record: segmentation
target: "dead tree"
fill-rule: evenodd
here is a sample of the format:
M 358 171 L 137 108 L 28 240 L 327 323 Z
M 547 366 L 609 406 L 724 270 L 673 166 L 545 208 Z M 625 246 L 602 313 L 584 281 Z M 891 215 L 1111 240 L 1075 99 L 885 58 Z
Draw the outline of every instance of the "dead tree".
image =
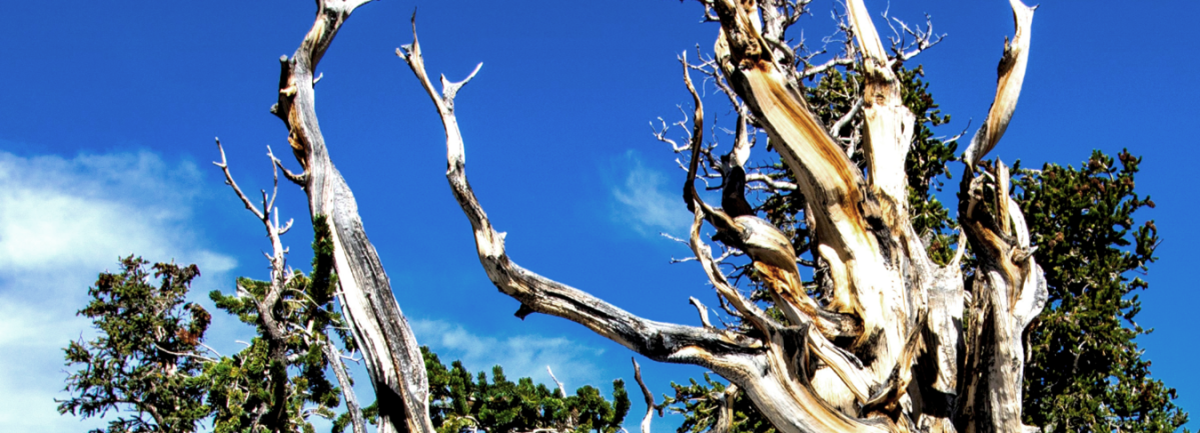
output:
M 1024 357 L 1021 334 L 1046 303 L 1044 274 L 1031 257 L 1030 238 L 1021 213 L 1008 194 L 1009 176 L 1004 164 L 981 162 L 1002 136 L 1015 109 L 1027 62 L 1033 9 L 1011 0 L 1017 30 L 1000 61 L 998 88 L 986 121 L 963 156 L 966 166 L 958 209 L 962 233 L 958 257 L 944 267 L 934 263 L 908 218 L 905 162 L 914 129 L 914 115 L 904 106 L 893 64 L 911 54 L 888 55 L 861 0 L 847 0 L 848 21 L 858 56 L 836 62 L 857 62 L 866 79 L 861 103 L 866 176 L 806 105 L 792 53 L 779 37 L 806 1 L 762 0 L 701 0 L 710 19 L 721 22 L 714 57 L 742 118 L 729 164 L 740 167 L 750 155 L 742 122 L 763 130 L 787 167 L 797 176 L 796 188 L 806 197 L 817 258 L 828 269 L 830 301 L 817 303 L 805 292 L 793 248 L 779 229 L 748 212 L 740 191 L 735 191 L 717 208 L 703 201 L 693 187 L 703 133 L 703 109 L 688 79 L 696 107 L 690 146 L 692 153 L 684 195 L 685 205 L 695 213 L 689 244 L 721 299 L 746 326 L 730 329 L 665 323 L 640 318 L 585 292 L 519 267 L 505 252 L 504 235 L 493 227 L 466 179 L 464 147 L 454 110 L 454 97 L 480 68 L 458 83 L 442 78 L 440 94 L 426 72 L 414 29 L 414 42 L 398 51 L 428 92 L 442 120 L 447 138 L 448 181 L 474 232 L 479 259 L 490 279 L 502 292 L 520 301 L 519 318 L 535 312 L 569 319 L 656 361 L 702 365 L 739 387 L 780 432 L 1017 432 L 1032 428 L 1021 423 L 1021 388 Z M 699 237 L 705 221 L 717 231 L 719 240 L 749 256 L 786 320 L 775 320 L 733 287 L 712 260 L 710 246 Z M 968 293 L 961 261 L 964 237 L 978 258 Z M 333 169 L 308 156 L 309 196 L 320 193 L 311 177 Z M 293 129 L 293 145 L 310 155 L 323 148 L 302 142 L 304 129 Z M 325 201 L 314 199 L 313 212 L 336 212 L 338 204 Z
M 738 194 L 720 208 L 705 203 L 694 191 L 695 161 L 702 138 L 702 108 L 697 97 L 691 162 L 684 199 L 695 215 L 690 245 L 719 295 L 748 326 L 742 329 L 666 324 L 637 317 L 595 297 L 516 266 L 505 253 L 502 236 L 491 225 L 466 181 L 464 149 L 453 106 L 456 93 L 470 78 L 456 84 L 443 79 L 440 95 L 426 73 L 416 40 L 401 53 L 430 95 L 446 128 L 450 187 L 474 228 L 480 261 L 498 289 L 522 302 L 518 317 L 537 312 L 567 318 L 657 361 L 700 364 L 720 374 L 746 393 L 780 431 L 1019 431 L 1023 351 L 1020 335 L 1046 301 L 1041 269 L 1031 260 L 1029 236 L 1019 209 L 1008 197 L 1008 169 L 1001 163 L 980 163 L 1004 133 L 1016 104 L 1027 59 L 1032 9 L 1011 0 L 1018 30 L 1002 57 L 996 98 L 984 124 L 963 157 L 968 164 L 959 205 L 960 224 L 978 259 L 969 294 L 957 259 L 945 267 L 934 264 L 907 219 L 903 164 L 911 140 L 913 116 L 902 104 L 891 58 L 886 54 L 861 0 L 848 1 L 850 21 L 867 81 L 861 107 L 866 120 L 862 144 L 868 160 L 867 176 L 858 170 L 805 104 L 789 52 L 778 40 L 797 2 L 704 0 L 705 7 L 722 26 L 714 49 L 721 72 L 736 98 L 739 113 L 765 133 L 799 181 L 795 187 L 807 197 L 819 260 L 829 268 L 832 301 L 818 304 L 803 291 L 794 253 L 777 228 L 746 212 Z M 379 399 L 381 431 L 431 431 L 422 359 L 376 253 L 365 235 L 352 193 L 332 163 L 314 111 L 314 69 L 345 19 L 365 0 L 321 0 L 314 24 L 293 56 L 282 58 L 278 102 L 271 110 L 288 125 L 290 144 L 304 171 L 284 174 L 307 191 L 312 217 L 327 216 L 332 232 L 342 301 Z M 735 289 L 712 261 L 709 246 L 699 238 L 700 226 L 706 221 L 718 231 L 723 242 L 748 254 L 787 320 L 774 320 Z M 733 167 L 744 163 L 750 153 L 742 135 L 729 158 Z M 915 370 L 932 371 L 933 382 L 917 386 Z
M 422 357 L 414 336 L 393 295 L 389 280 L 374 248 L 366 236 L 352 192 L 332 162 L 317 120 L 314 99 L 315 69 L 342 25 L 354 10 L 371 0 L 318 0 L 315 22 L 293 55 L 280 57 L 281 72 L 277 103 L 270 109 L 288 127 L 288 141 L 303 171 L 297 174 L 284 168 L 281 161 L 275 161 L 287 178 L 301 186 L 308 197 L 311 217 L 325 216 L 331 231 L 334 249 L 334 264 L 340 286 L 339 298 L 374 388 L 379 409 L 379 432 L 434 433 L 428 413 L 428 385 Z

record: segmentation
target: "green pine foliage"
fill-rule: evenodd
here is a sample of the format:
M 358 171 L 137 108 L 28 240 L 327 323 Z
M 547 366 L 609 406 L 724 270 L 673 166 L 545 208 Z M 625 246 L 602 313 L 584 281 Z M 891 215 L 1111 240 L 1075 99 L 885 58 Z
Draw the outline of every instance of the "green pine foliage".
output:
M 456 433 L 463 430 L 479 429 L 492 433 L 530 432 L 539 429 L 549 429 L 560 431 L 614 433 L 619 430 L 631 404 L 622 379 L 614 380 L 612 401 L 605 399 L 596 388 L 589 386 L 578 388 L 573 396 L 564 396 L 559 389 L 551 389 L 542 384 L 535 385 L 529 377 L 519 379 L 515 383 L 508 380 L 500 366 L 493 366 L 491 379 L 483 371 L 475 375 L 465 369 L 460 361 L 454 361 L 448 369 L 428 347 L 422 347 L 430 388 L 431 418 L 440 433 Z
M 1154 202 L 1136 193 L 1134 178 L 1141 160 L 1124 150 L 1115 159 L 1096 150 L 1079 168 L 1046 164 L 1040 171 L 1020 170 L 1014 184 L 1021 189 L 1017 196 L 1038 249 L 1035 253 L 1036 262 L 1044 269 L 1049 288 L 1049 304 L 1028 332 L 1030 359 L 1025 368 L 1025 422 L 1056 432 L 1101 431 L 1174 432 L 1187 421 L 1187 413 L 1174 404 L 1177 391 L 1150 377 L 1151 362 L 1145 359 L 1134 338 L 1151 332 L 1134 321 L 1141 308 L 1136 291 L 1148 289 L 1148 283 L 1140 278 L 1155 259 L 1153 253 L 1160 241 L 1153 220 L 1136 223 L 1134 213 L 1145 207 L 1154 208 Z
M 717 421 L 719 408 L 715 402 L 722 398 L 727 389 L 725 384 L 712 379 L 709 373 L 705 373 L 703 377 L 705 383 L 701 384 L 691 378 L 689 385 L 671 384 L 675 396 L 664 396 L 664 401 L 655 407 L 661 410 L 668 409 L 673 413 L 684 415 L 684 423 L 677 428 L 677 432 L 682 433 L 689 432 L 698 433 L 712 429 Z M 735 395 L 733 406 L 733 418 L 729 433 L 772 433 L 776 431 L 769 421 L 754 407 L 750 399 L 742 392 Z
M 333 309 L 337 281 L 332 272 L 332 246 L 329 229 L 322 216 L 314 220 L 313 271 L 311 278 L 298 271 L 293 274 L 281 296 L 271 310 L 277 321 L 290 324 L 292 328 L 281 341 L 270 341 L 258 310 L 272 284 L 267 282 L 242 277 L 237 280 L 240 294 L 227 296 L 216 290 L 209 294 L 217 307 L 255 327 L 258 335 L 241 352 L 207 365 L 204 373 L 213 381 L 207 398 L 214 411 L 214 432 L 254 431 L 258 425 L 269 431 L 313 431 L 308 417 L 313 414 L 329 419 L 336 417 L 333 409 L 339 406 L 341 390 L 326 378 L 325 371 L 333 366 L 321 348 L 329 339 L 329 329 L 345 329 L 341 315 Z M 272 409 L 286 411 L 282 425 L 273 425 L 265 415 Z M 276 408 L 276 398 L 285 402 L 285 408 Z M 280 345 L 273 357 L 271 345 Z
M 278 302 L 270 309 L 277 321 L 288 323 L 291 329 L 279 342 L 269 338 L 259 310 L 271 283 L 239 277 L 239 294 L 209 293 L 218 308 L 254 327 L 257 334 L 241 352 L 219 357 L 202 345 L 211 317 L 203 307 L 185 300 L 192 281 L 200 273 L 196 265 L 155 264 L 133 256 L 122 259 L 122 273 L 103 273 L 89 293 L 93 300 L 79 313 L 92 319 L 101 336 L 93 340 L 71 342 L 65 350 L 68 366 L 82 367 L 68 377 L 66 389 L 73 397 L 60 402 L 59 412 L 85 417 L 119 414 L 103 432 L 193 432 L 208 424 L 213 432 L 313 432 L 312 415 L 334 420 L 333 433 L 346 431 L 350 416 L 336 413 L 342 392 L 325 374 L 333 367 L 322 348 L 335 333 L 348 353 L 355 347 L 341 315 L 333 308 L 337 279 L 332 270 L 332 247 L 328 226 L 321 217 L 314 221 L 313 272 L 308 277 L 296 270 Z M 485 373 L 471 374 L 457 360 L 448 368 L 426 347 L 422 348 L 430 385 L 431 416 L 440 433 L 477 429 L 493 433 L 529 432 L 538 429 L 584 433 L 616 433 L 632 405 L 622 380 L 614 380 L 611 401 L 593 386 L 584 386 L 568 397 L 524 377 L 510 382 L 499 365 L 494 367 L 490 379 Z M 362 409 L 365 419 L 374 422 L 378 409 L 374 404 Z M 271 414 L 282 414 L 275 423 Z
M 148 267 L 148 262 L 136 256 L 121 258 L 121 273 L 102 273 L 88 292 L 92 300 L 78 314 L 92 319 L 100 335 L 91 341 L 71 341 L 65 351 L 67 366 L 80 368 L 67 377 L 65 390 L 71 394 L 70 399 L 59 401 L 58 412 L 84 417 L 105 416 L 111 412 L 117 414 L 106 429 L 92 432 L 190 432 L 196 430 L 198 422 L 208 416 L 209 408 L 204 403 L 208 382 L 204 376 L 199 344 L 210 321 L 209 313 L 196 304 L 185 302 L 185 296 L 193 279 L 201 274 L 195 265 L 179 266 L 172 263 L 161 263 Z
M 332 251 L 329 229 L 322 218 L 315 221 L 313 273 L 308 277 L 297 271 L 272 311 L 275 317 L 292 328 L 280 342 L 267 339 L 257 305 L 262 302 L 270 283 L 239 277 L 240 294 L 209 293 L 217 307 L 255 327 L 257 334 L 241 352 L 220 358 L 202 344 L 211 316 L 202 306 L 185 301 L 192 280 L 199 275 L 198 267 L 159 263 L 147 269 L 148 261 L 132 257 L 122 259 L 122 273 L 103 273 L 88 294 L 94 299 L 78 314 L 91 318 L 100 336 L 89 342 L 71 342 L 65 350 L 68 365 L 82 367 L 66 379 L 71 398 L 60 402 L 59 411 L 82 417 L 105 416 L 111 412 L 122 414 L 110 423 L 107 432 L 196 431 L 201 421 L 210 422 L 214 432 L 314 431 L 308 417 L 315 415 L 333 419 L 342 391 L 325 377 L 331 365 L 321 346 L 329 341 L 329 330 L 337 331 L 349 351 L 354 347 L 332 302 L 337 281 L 332 272 Z M 283 422 L 272 422 L 269 413 L 282 413 Z

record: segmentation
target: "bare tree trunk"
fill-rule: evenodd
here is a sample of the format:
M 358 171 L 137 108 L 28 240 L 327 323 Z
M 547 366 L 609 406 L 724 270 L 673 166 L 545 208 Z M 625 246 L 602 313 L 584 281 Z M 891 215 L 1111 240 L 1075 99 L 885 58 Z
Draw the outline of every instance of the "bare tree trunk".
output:
M 751 121 L 764 131 L 798 181 L 796 187 L 807 200 L 817 259 L 829 269 L 831 301 L 823 306 L 806 296 L 790 243 L 776 227 L 744 211 L 740 190 L 725 194 L 721 209 L 703 203 L 692 187 L 702 138 L 703 110 L 685 70 L 685 81 L 695 100 L 691 163 L 683 200 L 695 214 L 690 244 L 717 292 L 750 329 L 740 330 L 676 325 L 642 319 L 579 290 L 545 278 L 513 263 L 506 253 L 503 234 L 494 229 L 466 180 L 464 147 L 454 110 L 454 97 L 479 69 L 459 83 L 443 80 L 440 95 L 427 74 L 417 40 L 399 51 L 432 99 L 447 134 L 448 179 L 457 200 L 471 223 L 481 264 L 499 290 L 522 302 L 518 317 L 537 312 L 567 318 L 654 360 L 706 366 L 735 384 L 781 432 L 1021 431 L 1021 376 L 1024 358 L 1020 335 L 1046 302 L 1046 286 L 1041 270 L 1032 260 L 1028 232 L 1018 207 L 1008 196 L 1008 171 L 1001 162 L 980 165 L 981 158 L 997 144 L 1013 115 L 1027 60 L 1032 9 L 1012 0 L 1017 31 L 1004 56 L 996 98 L 983 128 L 968 149 L 959 212 L 964 233 L 979 261 L 969 293 L 965 291 L 959 257 L 946 266 L 935 265 L 908 218 L 905 161 L 913 136 L 915 117 L 903 104 L 897 77 L 862 0 L 848 0 L 847 9 L 866 80 L 861 105 L 868 176 L 863 175 L 807 106 L 797 72 L 778 41 L 786 20 L 783 1 L 712 0 L 703 2 L 722 26 L 715 47 L 717 64 L 736 96 L 740 123 Z M 700 227 L 705 220 L 717 230 L 723 242 L 749 255 L 788 323 L 772 319 L 730 285 L 712 259 L 709 246 L 699 238 Z M 742 124 L 730 165 L 737 168 L 749 157 Z M 964 334 L 964 304 L 969 304 L 969 333 Z
M 422 357 L 413 334 L 394 297 L 390 283 L 373 246 L 366 236 L 352 191 L 332 163 L 317 121 L 314 103 L 314 70 L 342 24 L 355 9 L 370 0 L 319 0 L 315 23 L 291 58 L 282 57 L 278 102 L 271 110 L 289 127 L 289 143 L 305 172 L 297 174 L 284 170 L 288 178 L 302 186 L 308 197 L 311 216 L 325 215 L 331 228 L 334 251 L 334 263 L 341 288 L 339 296 L 376 392 L 380 416 L 379 432 L 433 433 L 433 428 L 428 415 L 428 386 Z

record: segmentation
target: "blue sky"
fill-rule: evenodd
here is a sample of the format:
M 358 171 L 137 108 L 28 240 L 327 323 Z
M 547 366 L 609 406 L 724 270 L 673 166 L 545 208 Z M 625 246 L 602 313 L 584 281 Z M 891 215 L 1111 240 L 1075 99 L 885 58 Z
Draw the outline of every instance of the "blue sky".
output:
M 547 382 L 546 364 L 571 388 L 632 377 L 628 351 L 564 320 L 538 315 L 516 320 L 517 303 L 495 291 L 478 264 L 469 227 L 446 186 L 444 137 L 433 107 L 394 49 L 411 41 L 407 20 L 415 6 L 428 70 L 461 79 L 479 61 L 485 67 L 457 99 L 472 184 L 497 228 L 508 233 L 509 254 L 521 265 L 599 296 L 634 313 L 662 321 L 698 323 L 689 295 L 713 302 L 703 274 L 694 264 L 668 264 L 689 251 L 657 233 L 683 234 L 690 218 L 677 196 L 683 176 L 667 146 L 653 139 L 648 121 L 680 119 L 678 104 L 689 103 L 675 58 L 682 50 L 710 49 L 717 26 L 699 23 L 700 5 L 669 0 L 590 2 L 423 2 L 386 0 L 365 5 L 349 20 L 318 69 L 317 111 L 335 162 L 355 192 L 363 219 L 420 342 L 479 371 L 500 362 L 511 377 L 525 374 Z M 87 322 L 74 316 L 97 272 L 116 268 L 117 256 L 135 253 L 157 261 L 197 262 L 204 272 L 194 290 L 231 292 L 234 276 L 266 277 L 268 245 L 259 225 L 222 183 L 213 136 L 222 137 L 234 174 L 246 191 L 270 186 L 266 145 L 286 155 L 286 129 L 266 110 L 275 99 L 279 55 L 291 53 L 312 22 L 312 2 L 104 2 L 8 3 L 0 78 L 0 372 L 0 427 L 64 431 L 96 424 L 56 415 L 52 398 L 62 397 L 61 347 L 70 339 L 90 335 Z M 1137 189 L 1159 205 L 1140 217 L 1155 219 L 1163 239 L 1137 322 L 1157 330 L 1139 341 L 1156 377 L 1178 389 L 1184 409 L 1200 409 L 1200 382 L 1190 362 L 1198 355 L 1192 320 L 1199 298 L 1192 288 L 1190 249 L 1200 241 L 1190 180 L 1197 151 L 1186 125 L 1196 122 L 1198 89 L 1192 76 L 1199 53 L 1189 31 L 1200 6 L 1190 3 L 1047 2 L 1035 14 L 1029 72 L 1015 118 L 994 155 L 1035 167 L 1046 161 L 1077 165 L 1096 147 L 1112 154 L 1124 147 L 1145 157 Z M 890 5 L 889 15 L 919 24 L 927 12 L 946 41 L 913 60 L 925 66 L 931 91 L 953 122 L 938 133 L 951 135 L 982 120 L 995 90 L 995 66 L 1012 24 L 1007 1 L 984 2 L 925 1 Z M 292 264 L 307 268 L 309 235 L 305 200 L 299 189 L 283 184 L 279 210 L 302 224 L 284 240 L 293 248 Z M 814 2 L 801 25 L 812 48 L 832 32 L 834 2 Z M 655 394 L 703 370 L 640 360 Z M 248 331 L 229 317 L 208 338 L 218 349 L 235 350 Z M 881 30 L 887 2 L 867 0 Z M 727 116 L 719 98 L 711 98 L 709 116 Z M 656 420 L 655 431 L 672 431 L 678 420 Z M 635 395 L 631 421 L 645 410 Z

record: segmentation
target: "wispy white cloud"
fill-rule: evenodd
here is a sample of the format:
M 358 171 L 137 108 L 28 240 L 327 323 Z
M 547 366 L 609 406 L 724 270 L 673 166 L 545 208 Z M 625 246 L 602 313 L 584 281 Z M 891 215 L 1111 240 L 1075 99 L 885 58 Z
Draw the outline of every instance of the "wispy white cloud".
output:
M 499 365 L 503 367 L 506 376 L 511 380 L 521 377 L 531 377 L 535 382 L 555 386 L 546 369 L 549 365 L 557 378 L 564 383 L 569 392 L 583 385 L 604 386 L 609 384 L 593 361 L 603 353 L 603 349 L 587 347 L 564 337 L 550 337 L 532 334 L 500 337 L 477 334 L 459 325 L 439 320 L 416 319 L 410 322 L 418 341 L 429 346 L 446 365 L 456 359 L 461 360 L 466 368 L 473 372 L 484 371 L 491 375 L 492 366 Z
M 114 270 L 119 256 L 138 254 L 150 259 L 199 264 L 205 275 L 204 281 L 217 281 L 237 264 L 233 258 L 200 247 L 193 229 L 192 204 L 201 193 L 202 176 L 195 165 L 187 162 L 172 164 L 151 152 L 82 154 L 70 159 L 57 156 L 19 156 L 0 151 L 0 372 L 0 424 L 13 431 L 63 431 L 93 428 L 103 423 L 97 419 L 84 421 L 57 414 L 55 398 L 67 397 L 62 391 L 65 370 L 61 348 L 70 340 L 91 337 L 90 322 L 74 314 L 87 301 L 86 290 L 101 271 Z M 203 293 L 202 287 L 194 287 L 194 293 Z
M 637 152 L 629 150 L 621 160 L 622 170 L 628 169 L 622 182 L 612 188 L 612 196 L 615 201 L 613 215 L 617 221 L 628 224 L 635 230 L 644 235 L 655 235 L 663 231 L 678 236 L 687 232 L 691 222 L 691 216 L 683 205 L 678 191 L 682 188 L 671 188 L 665 175 L 645 165 Z

